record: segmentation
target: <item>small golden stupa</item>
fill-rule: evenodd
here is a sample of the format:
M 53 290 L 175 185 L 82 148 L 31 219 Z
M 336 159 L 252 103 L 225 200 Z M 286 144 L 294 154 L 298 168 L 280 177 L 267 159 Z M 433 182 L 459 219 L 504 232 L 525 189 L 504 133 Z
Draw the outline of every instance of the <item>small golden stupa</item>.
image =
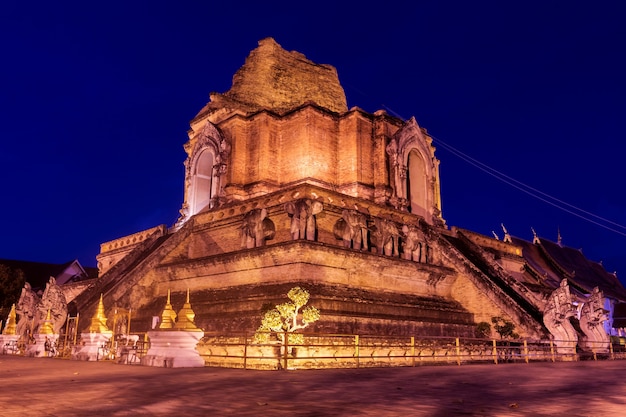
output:
M 178 322 L 173 326 L 177 329 L 186 330 L 199 330 L 194 323 L 195 313 L 191 307 L 190 300 L 190 293 L 188 288 L 187 290 L 187 297 L 185 303 L 181 309 L 178 314 Z
M 91 324 L 89 328 L 89 333 L 111 333 L 106 324 L 107 320 L 104 310 L 103 299 L 102 293 L 95 313 L 91 320 Z
M 52 323 L 51 317 L 51 313 L 50 309 L 48 309 L 46 317 L 42 326 L 39 327 L 39 334 L 50 335 L 54 334 L 54 329 Z
M 170 297 L 170 290 L 168 290 L 167 297 L 167 301 L 164 309 L 161 315 L 161 322 L 159 326 L 160 329 L 173 329 L 177 315 L 173 308 L 171 304 Z
M 13 304 L 10 311 L 8 316 L 7 319 L 5 327 L 2 333 L 4 335 L 15 335 L 16 333 L 16 319 L 15 304 Z

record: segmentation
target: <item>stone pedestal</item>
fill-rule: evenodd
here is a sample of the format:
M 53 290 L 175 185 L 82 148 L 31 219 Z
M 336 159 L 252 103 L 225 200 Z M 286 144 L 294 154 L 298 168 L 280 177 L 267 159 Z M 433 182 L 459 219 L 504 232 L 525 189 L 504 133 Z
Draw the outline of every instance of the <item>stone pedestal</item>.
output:
M 142 365 L 162 367 L 204 367 L 205 363 L 203 358 L 201 358 L 196 348 L 199 341 L 204 335 L 203 330 L 188 330 L 173 329 L 169 330 L 151 331 L 147 333 L 150 340 L 150 347 L 146 355 L 141 361 Z
M 0 354 L 19 354 L 19 351 L 17 347 L 17 343 L 20 335 L 0 335 Z
M 33 338 L 35 343 L 30 343 L 26 345 L 25 350 L 25 356 L 36 357 L 51 357 L 56 355 L 56 345 L 59 335 L 57 334 L 35 334 Z M 48 340 L 49 346 L 48 350 L 46 350 L 46 340 Z
M 94 333 L 81 333 L 81 340 L 84 344 L 78 352 L 72 354 L 72 359 L 76 360 L 95 361 L 102 359 L 105 355 L 105 349 L 103 349 L 108 343 L 112 336 L 112 332 Z

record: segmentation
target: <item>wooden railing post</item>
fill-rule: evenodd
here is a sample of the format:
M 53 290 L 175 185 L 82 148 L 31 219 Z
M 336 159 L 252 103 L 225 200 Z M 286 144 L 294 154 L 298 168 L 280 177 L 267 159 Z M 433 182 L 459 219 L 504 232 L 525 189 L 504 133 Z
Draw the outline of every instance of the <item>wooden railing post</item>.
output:
M 411 352 L 412 362 L 412 366 L 415 367 L 415 337 L 413 336 L 411 336 Z
M 359 335 L 355 335 L 354 340 L 354 352 L 356 367 L 358 368 L 360 367 L 360 363 L 359 356 L 360 358 L 359 343 Z
M 493 338 L 492 343 L 493 347 L 492 352 L 495 364 L 498 364 L 498 359 L 497 355 L 498 355 L 497 351 L 496 340 L 494 339 Z
M 459 337 L 457 337 L 455 338 L 455 342 L 457 361 L 457 365 L 461 366 L 461 358 L 460 345 L 460 341 Z
M 529 352 L 526 338 L 524 341 L 524 350 L 525 362 L 528 363 L 529 363 Z
M 244 349 L 243 368 L 246 369 L 247 369 L 247 358 L 248 342 L 248 338 L 247 333 L 244 333 Z
M 286 331 L 284 331 L 284 345 L 283 343 L 284 349 L 284 362 L 283 369 L 286 370 L 288 369 L 288 360 L 289 340 L 289 333 Z
M 76 316 L 74 328 L 74 332 L 73 345 L 75 345 L 77 344 L 78 326 L 79 322 L 79 318 L 80 314 L 78 313 L 77 312 Z

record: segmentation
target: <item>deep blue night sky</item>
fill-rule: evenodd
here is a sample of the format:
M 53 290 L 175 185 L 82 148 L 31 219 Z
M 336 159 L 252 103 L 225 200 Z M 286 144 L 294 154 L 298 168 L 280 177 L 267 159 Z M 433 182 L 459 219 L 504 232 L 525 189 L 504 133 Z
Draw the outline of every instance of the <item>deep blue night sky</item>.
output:
M 205 1 L 165 2 L 26 2 L 7 0 L 0 7 L 0 76 L 0 220 L 0 258 L 62 263 L 76 258 L 85 266 L 95 266 L 100 243 L 160 224 L 173 225 L 182 203 L 186 133 L 191 119 L 208 100 L 208 93 L 228 91 L 234 74 L 260 39 L 271 36 L 287 50 L 297 50 L 316 62 L 336 66 L 350 106 L 358 106 L 370 112 L 382 109 L 408 120 L 412 116 L 434 136 L 441 171 L 443 215 L 448 224 L 490 235 L 504 224 L 511 234 L 531 241 L 531 226 L 541 236 L 555 241 L 559 229 L 565 245 L 578 248 L 626 282 L 626 202 L 623 154 L 626 135 L 626 2 L 513 2 L 385 2 L 369 8 L 362 2 L 310 2 L 305 6 L 290 2 L 237 2 L 232 5 Z M 513 179 L 561 201 L 560 205 L 606 227 L 589 222 L 508 185 L 454 155 L 449 146 Z

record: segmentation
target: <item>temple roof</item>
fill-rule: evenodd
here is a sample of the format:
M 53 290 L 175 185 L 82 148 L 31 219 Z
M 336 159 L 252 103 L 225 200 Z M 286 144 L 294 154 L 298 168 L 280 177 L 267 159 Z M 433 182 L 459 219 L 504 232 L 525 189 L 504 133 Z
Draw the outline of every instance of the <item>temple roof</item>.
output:
M 626 290 L 615 275 L 606 271 L 601 264 L 587 259 L 580 250 L 558 244 L 543 238 L 536 238 L 536 244 L 514 237 L 513 243 L 523 248 L 523 256 L 528 264 L 545 278 L 551 285 L 558 285 L 561 279 L 567 278 L 569 283 L 583 291 L 590 293 L 597 285 L 607 297 L 626 302 Z
M 51 276 L 56 278 L 58 284 L 63 284 L 69 282 L 73 282 L 98 277 L 98 272 L 97 268 L 84 267 L 74 260 L 61 264 L 57 264 L 27 261 L 0 259 L 0 263 L 14 269 L 22 270 L 26 282 L 30 284 L 32 288 L 36 290 L 45 288 L 46 284 Z M 72 269 L 73 264 L 77 267 Z M 59 282 L 60 278 L 64 282 Z
M 542 276 L 544 282 L 552 288 L 556 288 L 559 286 L 562 279 L 562 275 L 552 267 L 542 255 L 539 247 L 531 242 L 515 237 L 511 237 L 513 244 L 522 248 L 522 255 L 526 263 L 537 273 Z
M 581 250 L 559 245 L 548 240 L 540 238 L 540 246 L 547 254 L 552 259 L 567 272 L 571 273 L 572 277 L 568 279 L 573 281 L 580 286 L 590 291 L 597 286 L 602 290 L 605 296 L 620 299 L 626 302 L 626 291 L 614 274 L 607 272 L 601 264 L 590 260 L 585 257 Z
M 259 41 L 257 48 L 251 51 L 244 64 L 234 75 L 231 89 L 225 93 L 210 93 L 211 100 L 199 113 L 196 117 L 207 112 L 224 108 L 238 109 L 248 113 L 264 109 L 282 113 L 300 105 L 311 102 L 336 113 L 347 112 L 347 103 L 344 91 L 339 81 L 336 69 L 330 65 L 314 63 L 298 52 L 284 50 L 272 37 Z

